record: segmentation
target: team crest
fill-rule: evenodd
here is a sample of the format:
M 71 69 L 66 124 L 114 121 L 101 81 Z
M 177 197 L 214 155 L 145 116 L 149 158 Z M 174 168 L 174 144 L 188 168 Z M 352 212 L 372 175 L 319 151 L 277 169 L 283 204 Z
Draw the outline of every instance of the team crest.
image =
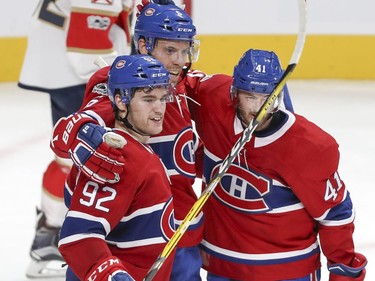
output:
M 175 231 L 175 230 L 174 210 L 172 201 L 172 197 L 171 197 L 164 207 L 160 223 L 161 223 L 160 227 L 162 231 L 163 235 L 167 242 L 168 241 L 169 241 L 173 235 Z
M 123 68 L 126 64 L 126 61 L 124 60 L 120 60 L 116 63 L 115 67 L 118 69 L 119 69 Z
M 145 16 L 153 16 L 155 12 L 155 9 L 153 8 L 148 8 L 145 12 Z
M 178 174 L 182 175 L 189 178 L 194 178 L 196 174 L 195 159 L 195 151 L 198 144 L 198 139 L 194 133 L 192 128 L 193 127 L 189 126 L 184 128 L 176 135 L 161 136 L 151 137 L 148 142 L 156 154 L 158 154 L 162 161 L 168 171 L 168 175 L 171 176 Z
M 272 182 L 268 179 L 249 170 L 245 169 L 238 165 L 232 164 L 226 173 L 221 179 L 213 193 L 215 197 L 226 205 L 239 211 L 249 213 L 261 213 L 269 211 L 271 209 L 266 202 L 263 197 L 269 193 L 271 188 Z M 219 164 L 212 170 L 211 179 L 217 172 L 220 165 Z
M 195 136 L 191 127 L 186 127 L 176 136 L 174 145 L 173 150 L 173 155 L 175 166 L 179 173 L 189 177 L 195 177 L 195 144 L 192 139 L 194 135 Z

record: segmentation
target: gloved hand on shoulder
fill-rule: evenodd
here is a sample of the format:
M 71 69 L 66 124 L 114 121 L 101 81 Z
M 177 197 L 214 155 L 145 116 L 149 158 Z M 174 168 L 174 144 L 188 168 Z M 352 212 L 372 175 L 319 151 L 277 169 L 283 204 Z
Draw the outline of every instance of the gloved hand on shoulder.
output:
M 122 148 L 126 143 L 125 139 L 121 136 L 113 132 L 113 130 L 93 123 L 84 123 L 81 127 L 69 150 L 70 156 L 76 167 L 88 177 L 97 182 L 102 184 L 107 182 L 114 183 L 119 181 L 119 174 L 123 171 L 124 159 L 119 149 L 117 148 Z

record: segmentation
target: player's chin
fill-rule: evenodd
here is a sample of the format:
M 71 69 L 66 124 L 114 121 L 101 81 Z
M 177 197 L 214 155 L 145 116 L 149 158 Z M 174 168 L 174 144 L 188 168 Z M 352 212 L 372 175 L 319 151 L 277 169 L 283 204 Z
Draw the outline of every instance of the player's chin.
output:
M 150 135 L 156 135 L 162 132 L 163 128 L 163 126 L 162 122 L 153 122 L 153 123 L 149 128 Z
M 162 131 L 162 126 L 161 128 L 157 128 L 153 129 L 151 133 L 149 134 L 152 136 L 160 134 Z
M 177 73 L 179 74 L 170 74 L 170 83 L 176 85 L 178 82 L 180 75 L 181 72 Z
M 252 122 L 255 117 L 255 115 L 251 114 L 246 114 L 244 117 L 242 114 L 242 119 L 245 123 L 247 126 Z

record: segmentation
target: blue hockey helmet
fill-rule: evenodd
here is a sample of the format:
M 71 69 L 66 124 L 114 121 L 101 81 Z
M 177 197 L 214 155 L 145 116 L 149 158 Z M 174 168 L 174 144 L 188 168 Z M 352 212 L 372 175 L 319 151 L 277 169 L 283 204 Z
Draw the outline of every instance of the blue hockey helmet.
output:
M 199 40 L 195 40 L 194 38 L 196 34 L 196 29 L 189 15 L 182 9 L 174 5 L 161 5 L 150 3 L 143 8 L 136 21 L 134 31 L 134 39 L 135 47 L 138 51 L 138 42 L 141 37 L 145 39 L 147 51 L 151 53 L 155 45 L 157 39 L 175 40 L 182 41 L 186 41 L 190 43 L 191 47 L 190 56 L 191 54 L 191 62 L 195 62 L 198 58 L 199 54 Z
M 130 55 L 118 56 L 114 61 L 109 71 L 108 78 L 108 95 L 113 104 L 115 104 L 115 94 L 121 93 L 122 103 L 129 104 L 132 97 L 136 89 L 142 88 L 146 89 L 145 92 L 155 87 L 165 87 L 170 90 L 169 77 L 169 73 L 166 69 L 163 64 L 151 56 L 137 54 L 139 55 Z M 173 101 L 173 92 L 169 90 L 166 101 Z
M 232 88 L 242 90 L 248 92 L 254 92 L 258 93 L 271 94 L 281 77 L 283 73 L 281 65 L 277 56 L 274 52 L 251 49 L 244 53 L 244 54 L 238 63 L 234 68 Z
M 283 75 L 283 71 L 278 57 L 274 52 L 261 50 L 251 49 L 244 53 L 244 54 L 238 63 L 234 68 L 233 79 L 231 89 L 231 95 L 233 100 L 238 89 L 246 92 L 249 92 L 270 95 Z M 274 106 L 275 109 L 283 102 L 283 93 L 287 86 L 285 85 Z

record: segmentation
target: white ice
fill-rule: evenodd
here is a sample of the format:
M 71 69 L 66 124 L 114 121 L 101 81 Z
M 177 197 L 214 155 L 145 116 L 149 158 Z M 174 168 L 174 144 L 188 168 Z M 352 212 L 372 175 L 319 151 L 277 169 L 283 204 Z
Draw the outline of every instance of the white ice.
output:
M 35 207 L 40 203 L 41 182 L 42 174 L 52 157 L 52 153 L 49 147 L 49 139 L 52 125 L 50 116 L 49 95 L 41 93 L 20 91 L 14 83 L 1 83 L 0 88 L 0 160 L 1 190 L 5 192 L 0 197 L 1 214 L 0 219 L 0 280 L 9 281 L 28 281 L 24 274 L 29 261 L 29 249 L 34 235 L 35 213 Z M 375 257 L 375 230 L 371 222 L 374 211 L 375 184 L 371 174 L 375 172 L 375 143 L 375 126 L 373 119 L 375 108 L 375 81 L 307 80 L 293 80 L 288 83 L 294 104 L 296 112 L 304 115 L 334 136 L 340 145 L 341 157 L 340 174 L 351 193 L 352 199 L 356 207 L 356 228 L 354 237 L 357 251 L 366 255 L 369 261 L 366 280 L 370 281 L 375 280 L 375 265 L 373 261 Z M 322 281 L 328 280 L 325 261 L 323 257 Z M 206 275 L 202 270 L 202 276 Z

